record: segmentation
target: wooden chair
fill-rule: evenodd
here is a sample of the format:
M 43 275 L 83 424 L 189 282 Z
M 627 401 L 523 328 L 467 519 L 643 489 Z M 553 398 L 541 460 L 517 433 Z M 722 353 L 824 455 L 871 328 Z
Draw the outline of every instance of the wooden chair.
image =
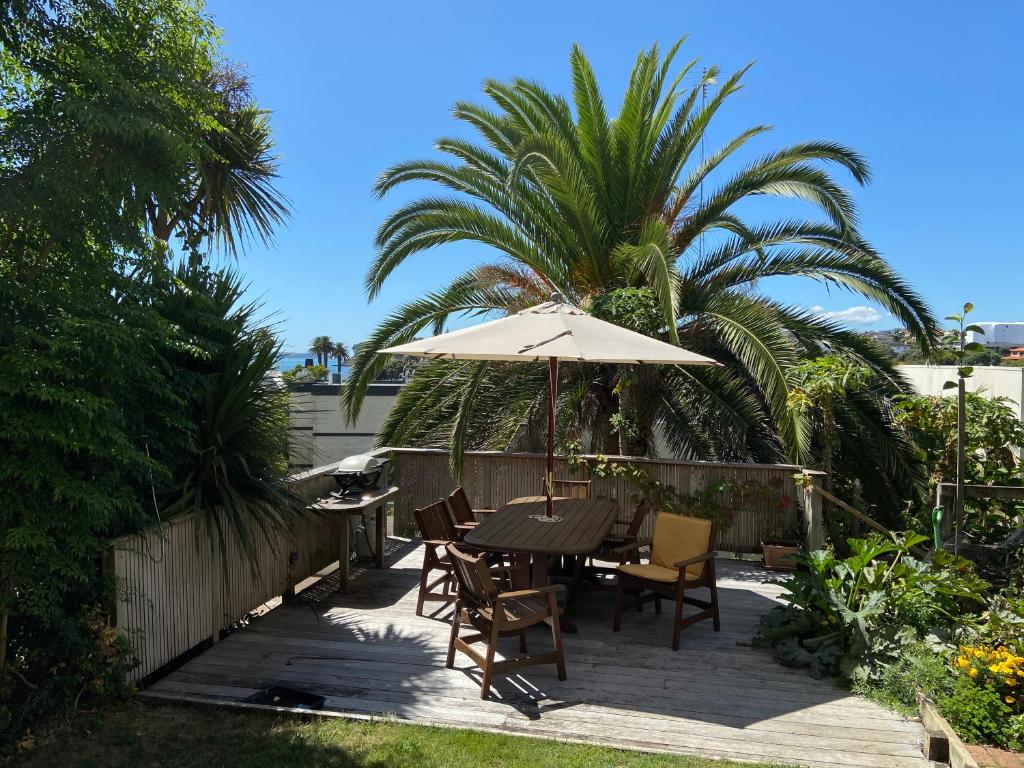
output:
M 708 520 L 659 512 L 656 519 L 650 561 L 646 563 L 626 562 L 628 557 L 649 542 L 637 541 L 618 548 L 620 559 L 613 626 L 613 631 L 620 631 L 624 591 L 637 591 L 638 605 L 653 599 L 656 613 L 661 614 L 661 597 L 675 600 L 672 648 L 678 650 L 682 628 L 711 617 L 715 632 L 720 631 L 720 621 L 714 559 L 718 554 L 710 549 L 714 540 L 714 524 Z M 710 601 L 701 600 L 685 594 L 687 589 L 709 588 Z M 683 619 L 683 603 L 699 607 L 700 611 Z
M 552 496 L 556 497 L 580 499 L 590 499 L 591 480 L 576 480 L 556 479 L 552 481 Z M 541 491 L 540 495 L 547 496 L 546 480 L 541 480 Z
M 468 532 L 477 525 L 476 515 L 489 513 L 495 510 L 474 510 L 470 504 L 463 487 L 459 486 L 448 495 L 447 501 L 456 529 L 460 534 L 459 540 Z
M 466 654 L 482 670 L 481 699 L 487 699 L 493 677 L 526 666 L 556 663 L 559 681 L 567 679 L 560 632 L 557 593 L 564 588 L 559 584 L 537 589 L 499 592 L 484 559 L 461 551 L 454 543 L 445 547 L 459 587 L 446 664 L 448 668 L 453 668 L 456 649 Z M 554 651 L 528 655 L 524 629 L 550 619 Z M 494 660 L 498 638 L 518 635 L 520 655 L 500 661 Z M 462 623 L 470 624 L 477 632 L 460 637 Z M 471 644 L 481 641 L 487 643 L 484 654 L 479 653 Z
M 451 518 L 445 501 L 440 500 L 421 509 L 414 510 L 415 519 L 423 540 L 424 554 L 417 604 L 416 615 L 423 616 L 423 602 L 439 602 L 450 603 L 456 600 L 454 580 L 451 563 L 444 550 L 448 544 L 458 539 L 458 533 Z M 438 571 L 441 575 L 431 582 L 431 575 Z M 441 592 L 434 591 L 441 586 Z

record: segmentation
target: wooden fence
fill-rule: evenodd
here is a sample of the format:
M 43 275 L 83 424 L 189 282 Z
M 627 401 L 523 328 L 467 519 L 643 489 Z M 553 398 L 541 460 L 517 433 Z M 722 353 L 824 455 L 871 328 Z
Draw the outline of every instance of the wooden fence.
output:
M 117 597 L 110 609 L 112 623 L 124 632 L 132 644 L 138 663 L 129 676 L 133 682 L 141 679 L 205 641 L 216 642 L 222 629 L 229 627 L 266 602 L 336 560 L 340 517 L 310 516 L 297 524 L 291 535 L 257 536 L 255 564 L 250 560 L 230 535 L 223 555 L 205 519 L 191 513 L 111 543 L 105 555 L 105 569 L 118 579 Z M 299 494 L 310 499 L 325 494 L 334 482 L 323 473 L 334 466 L 296 475 L 293 482 Z
M 723 481 L 745 482 L 758 481 L 771 488 L 768 496 L 738 511 L 731 526 L 720 531 L 717 547 L 722 550 L 736 552 L 759 552 L 762 540 L 792 530 L 799 518 L 804 496 L 793 477 L 802 470 L 799 466 L 676 461 L 629 458 L 629 463 L 642 464 L 652 479 L 671 486 L 683 494 L 692 494 Z M 495 508 L 515 497 L 540 494 L 547 458 L 542 454 L 489 452 L 469 452 L 465 456 L 461 481 L 474 507 Z M 395 505 L 394 531 L 402 535 L 415 535 L 414 510 L 447 495 L 456 484 L 449 470 L 448 452 L 443 450 L 395 448 L 384 451 L 393 460 L 392 481 L 401 488 Z M 587 477 L 592 480 L 591 495 L 617 500 L 623 515 L 628 516 L 634 505 L 635 488 L 627 479 Z M 555 477 L 585 479 L 570 472 L 565 458 L 556 458 Z M 786 509 L 779 502 L 784 497 L 792 499 L 792 508 Z M 650 515 L 643 535 L 649 536 L 653 519 Z
M 205 519 L 188 514 L 111 543 L 105 558 L 106 571 L 118 579 L 118 596 L 110 611 L 112 620 L 131 640 L 139 665 L 131 672 L 131 680 L 139 681 L 207 640 L 216 642 L 222 630 L 336 560 L 340 516 L 310 516 L 299 521 L 290 535 L 276 535 L 258 542 L 254 564 L 234 541 L 223 555 Z M 717 547 L 722 551 L 757 552 L 762 539 L 792 528 L 800 511 L 781 507 L 779 500 L 784 496 L 803 504 L 806 532 L 820 531 L 820 503 L 815 494 L 802 492 L 794 481 L 799 466 L 739 464 L 629 459 L 643 464 L 653 479 L 674 486 L 680 493 L 694 493 L 722 481 L 761 481 L 773 489 L 770 496 L 738 511 L 731 526 L 721 531 Z M 401 487 L 392 508 L 395 534 L 415 536 L 413 510 L 444 497 L 456 486 L 448 467 L 448 453 L 441 450 L 396 448 L 376 452 L 391 459 L 388 481 Z M 497 507 L 515 497 L 540 493 L 546 458 L 540 454 L 473 452 L 466 454 L 462 482 L 473 504 L 479 507 Z M 624 514 L 632 509 L 635 490 L 626 480 L 593 478 L 592 495 L 618 500 Z M 300 495 L 311 500 L 326 493 L 334 484 L 327 474 L 334 465 L 295 475 L 293 481 Z M 571 477 L 564 459 L 556 460 L 556 477 Z

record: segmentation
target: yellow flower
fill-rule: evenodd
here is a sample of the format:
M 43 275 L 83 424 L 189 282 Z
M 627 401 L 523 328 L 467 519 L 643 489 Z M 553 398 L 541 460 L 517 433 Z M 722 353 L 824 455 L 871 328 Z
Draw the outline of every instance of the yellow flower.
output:
M 1011 695 L 1008 695 L 1004 697 L 1005 704 L 1006 703 L 1011 705 L 1015 703 L 1016 699 Z
M 976 678 L 978 674 L 978 670 L 974 668 L 973 668 L 968 671 L 968 675 L 972 678 Z
M 969 660 L 962 656 L 957 658 L 957 666 L 961 668 L 966 668 L 970 664 Z
M 1017 679 L 1012 677 L 1007 677 L 1004 681 L 1005 684 L 1010 687 L 1013 687 L 1017 685 Z

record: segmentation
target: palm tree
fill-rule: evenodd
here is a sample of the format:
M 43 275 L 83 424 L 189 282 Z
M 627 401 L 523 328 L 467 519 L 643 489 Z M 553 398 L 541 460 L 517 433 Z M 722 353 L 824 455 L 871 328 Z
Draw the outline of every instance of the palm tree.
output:
M 337 372 L 340 376 L 342 366 L 350 360 L 351 356 L 348 348 L 345 343 L 340 341 L 334 343 L 331 355 L 335 357 Z
M 317 335 L 310 343 L 309 351 L 315 355 L 317 360 L 317 364 L 325 367 L 328 365 L 330 356 L 334 353 L 334 343 L 328 335 Z
M 267 110 L 260 109 L 253 99 L 247 75 L 239 69 L 224 65 L 212 73 L 209 88 L 216 105 L 216 123 L 207 130 L 192 160 L 183 169 L 185 193 L 172 200 L 150 199 L 146 204 L 148 225 L 157 239 L 167 242 L 176 234 L 181 235 L 193 261 L 197 259 L 201 243 L 213 243 L 233 255 L 244 240 L 253 237 L 265 243 L 269 241 L 276 226 L 284 222 L 289 216 L 286 197 L 274 186 L 278 164 Z
M 385 171 L 375 185 L 378 196 L 408 182 L 429 182 L 444 191 L 403 204 L 381 224 L 376 238 L 378 253 L 364 280 L 370 299 L 409 257 L 453 241 L 470 241 L 489 247 L 495 260 L 456 276 L 449 285 L 402 306 L 382 322 L 355 356 L 350 385 L 344 393 L 347 418 L 357 417 L 368 385 L 390 361 L 375 350 L 442 329 L 452 317 L 508 313 L 547 299 L 552 291 L 599 315 L 718 359 L 723 368 L 562 366 L 557 439 L 586 439 L 591 450 L 615 450 L 621 433 L 631 454 L 653 454 L 656 424 L 672 454 L 726 460 L 774 460 L 807 452 L 809 421 L 789 405 L 788 369 L 800 359 L 837 352 L 870 369 L 877 380 L 903 386 L 890 360 L 854 332 L 762 294 L 757 287 L 766 277 L 801 276 L 849 289 L 888 309 L 926 349 L 937 331 L 932 312 L 859 233 L 856 208 L 850 194 L 831 175 L 832 168 L 847 172 L 860 185 L 870 179 L 866 162 L 852 150 L 830 141 L 809 141 L 763 154 L 735 167 L 741 149 L 770 129 L 756 124 L 705 155 L 705 133 L 719 110 L 739 89 L 747 67 L 719 82 L 718 68 L 697 69 L 693 60 L 669 77 L 681 40 L 662 58 L 656 45 L 638 56 L 617 117 L 610 118 L 588 60 L 577 46 L 571 51 L 572 102 L 527 79 L 483 84 L 492 106 L 459 102 L 453 114 L 476 130 L 483 142 L 443 137 L 435 145 L 447 158 L 404 162 Z M 420 366 L 376 437 L 381 444 L 446 445 L 457 455 L 469 448 L 535 447 L 545 418 L 546 372 L 541 366 L 480 362 L 430 361 Z M 820 218 L 760 222 L 740 217 L 759 196 L 797 199 L 819 211 Z

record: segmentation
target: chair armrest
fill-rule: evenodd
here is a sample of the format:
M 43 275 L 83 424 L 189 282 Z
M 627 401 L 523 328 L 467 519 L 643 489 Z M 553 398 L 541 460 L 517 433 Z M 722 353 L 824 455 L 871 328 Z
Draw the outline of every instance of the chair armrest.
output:
M 715 558 L 719 554 L 715 551 L 710 551 L 695 557 L 693 557 L 676 563 L 672 566 L 680 570 L 684 570 L 689 566 Z
M 426 545 L 439 546 L 443 547 L 453 542 L 439 540 L 423 539 L 422 542 Z
M 532 589 L 534 588 L 500 593 L 496 598 L 497 601 L 509 600 L 540 596 L 548 594 L 561 592 L 565 590 L 565 586 L 561 584 L 554 584 L 542 588 Z
M 469 531 L 476 527 L 476 523 L 459 523 L 454 525 L 456 530 Z
M 498 510 L 495 508 L 474 508 L 473 511 L 475 514 L 479 514 L 484 515 L 493 513 Z
M 629 525 L 633 522 L 631 518 L 617 518 L 613 524 L 616 525 Z
M 637 539 L 637 540 L 611 550 L 610 553 L 613 554 L 623 555 L 651 544 L 651 539 Z

